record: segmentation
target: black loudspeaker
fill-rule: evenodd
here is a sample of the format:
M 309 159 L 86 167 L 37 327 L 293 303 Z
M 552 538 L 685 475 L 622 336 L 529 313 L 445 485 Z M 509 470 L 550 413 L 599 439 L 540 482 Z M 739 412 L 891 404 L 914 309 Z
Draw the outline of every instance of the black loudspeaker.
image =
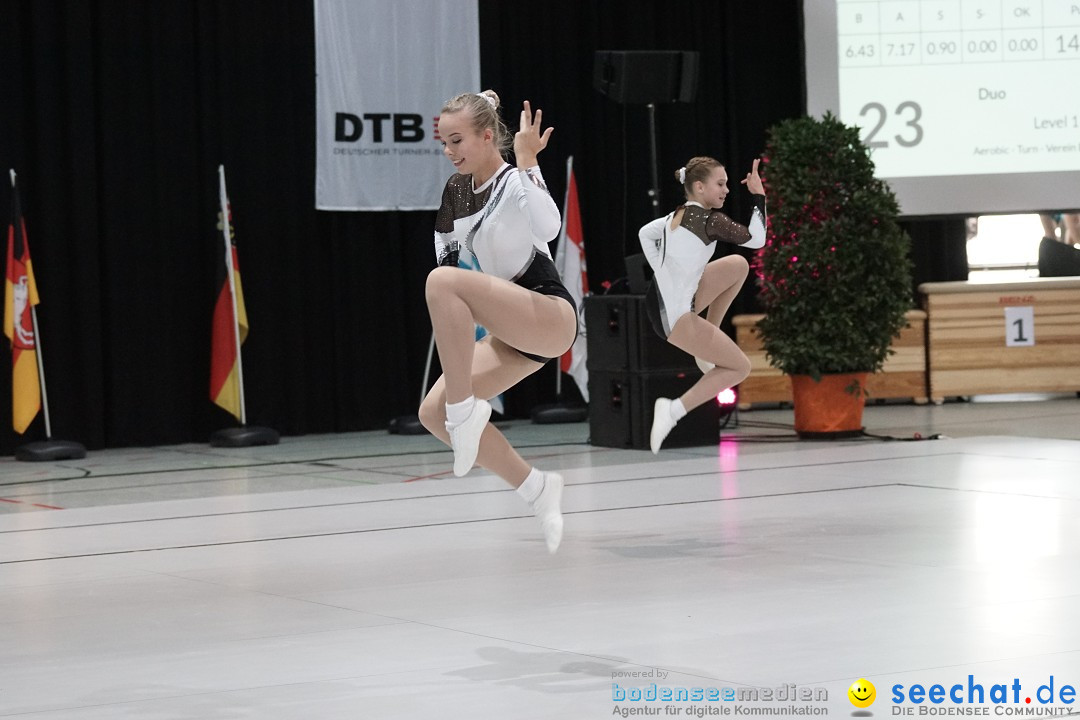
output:
M 586 298 L 584 307 L 587 343 L 587 367 L 591 375 L 594 370 L 626 372 L 689 371 L 700 374 L 692 357 L 659 337 L 652 328 L 645 311 L 645 295 L 593 295 Z
M 1051 238 L 1044 238 L 1040 242 L 1038 257 L 1038 268 L 1040 277 L 1053 277 L 1076 276 L 1080 275 L 1080 250 Z
M 603 447 L 648 449 L 655 400 L 659 397 L 678 398 L 701 377 L 701 373 L 691 356 L 668 343 L 654 332 L 646 314 L 644 295 L 594 295 L 586 298 L 584 309 L 586 323 L 590 437 L 591 444 Z M 720 408 L 714 401 L 691 412 L 677 424 L 663 444 L 665 448 L 707 445 L 719 443 Z
M 625 265 L 627 273 L 627 281 L 628 289 L 631 294 L 646 295 L 652 275 L 651 267 L 648 264 L 646 257 L 642 252 L 625 258 Z
M 639 104 L 681 102 L 688 103 L 695 99 L 698 81 L 699 53 L 695 51 L 596 51 L 594 58 L 594 87 L 602 94 L 621 104 Z
M 701 376 L 696 368 L 692 371 L 665 371 L 642 373 L 600 371 L 590 370 L 588 383 L 590 397 L 589 408 L 590 444 L 597 446 L 619 448 L 648 449 L 655 401 L 658 397 L 677 398 Z M 663 448 L 717 445 L 720 438 L 720 408 L 716 402 L 711 401 L 689 413 L 679 422 L 664 441 Z

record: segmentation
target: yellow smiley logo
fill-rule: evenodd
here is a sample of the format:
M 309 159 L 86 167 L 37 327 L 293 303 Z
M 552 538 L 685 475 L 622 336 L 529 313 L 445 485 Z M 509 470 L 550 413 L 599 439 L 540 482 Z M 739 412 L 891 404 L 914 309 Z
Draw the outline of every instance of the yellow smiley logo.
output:
M 849 687 L 848 692 L 849 699 L 854 706 L 860 708 L 865 708 L 870 706 L 876 698 L 876 690 L 873 684 L 864 679 L 860 679 Z

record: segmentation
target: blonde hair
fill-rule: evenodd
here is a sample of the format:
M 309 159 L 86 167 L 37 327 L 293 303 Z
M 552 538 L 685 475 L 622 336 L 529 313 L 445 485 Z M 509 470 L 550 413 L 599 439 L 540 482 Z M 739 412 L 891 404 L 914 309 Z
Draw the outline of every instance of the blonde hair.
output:
M 675 173 L 675 179 L 683 185 L 684 191 L 688 197 L 692 193 L 693 183 L 698 181 L 706 182 L 709 176 L 716 167 L 723 167 L 722 163 L 712 157 L 704 156 L 697 156 L 689 160 L 684 167 L 678 169 Z
M 446 102 L 441 110 L 439 115 L 464 111 L 468 113 L 472 121 L 471 127 L 478 133 L 482 133 L 486 129 L 492 129 L 495 145 L 501 154 L 505 155 L 513 145 L 513 137 L 500 116 L 498 111 L 500 104 L 499 96 L 492 90 L 486 90 L 481 93 L 465 93 L 458 95 Z

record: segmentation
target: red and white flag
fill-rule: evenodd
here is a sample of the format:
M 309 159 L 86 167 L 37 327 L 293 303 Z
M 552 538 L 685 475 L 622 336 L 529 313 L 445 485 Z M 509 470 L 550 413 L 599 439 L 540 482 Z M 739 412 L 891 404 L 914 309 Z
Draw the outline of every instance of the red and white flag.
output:
M 584 400 L 588 402 L 588 374 L 586 366 L 586 332 L 584 321 L 583 300 L 588 291 L 584 242 L 576 182 L 573 172 L 573 156 L 567 159 L 567 182 L 563 213 L 563 221 L 556 253 L 555 263 L 563 283 L 576 303 L 578 311 L 578 334 L 572 346 L 560 359 L 560 370 L 570 375 L 575 381 Z

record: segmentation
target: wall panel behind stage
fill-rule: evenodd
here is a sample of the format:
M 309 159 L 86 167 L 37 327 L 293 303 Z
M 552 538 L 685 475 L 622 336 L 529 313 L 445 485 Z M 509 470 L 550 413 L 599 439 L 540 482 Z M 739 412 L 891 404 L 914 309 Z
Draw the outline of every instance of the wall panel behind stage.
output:
M 216 166 L 226 165 L 251 332 L 244 351 L 249 420 L 291 434 L 383 428 L 391 417 L 416 409 L 430 329 L 423 298 L 423 281 L 432 264 L 432 212 L 342 213 L 314 211 L 314 46 L 312 4 L 285 0 L 244 3 L 213 0 L 102 0 L 76 3 L 42 0 L 0 0 L 0 169 L 17 169 L 41 303 L 39 310 L 54 436 L 84 441 L 91 448 L 205 441 L 211 431 L 230 422 L 208 399 L 209 347 L 216 249 Z M 592 55 L 596 49 L 681 49 L 702 51 L 702 77 L 696 104 L 659 107 L 661 185 L 665 212 L 679 197 L 669 173 L 690 155 L 704 152 L 723 158 L 738 178 L 763 143 L 766 126 L 802 112 L 802 68 L 798 3 L 715 3 L 708 13 L 695 13 L 702 3 L 613 1 L 524 4 L 480 0 L 482 86 L 498 89 L 514 125 L 520 100 L 531 99 L 556 128 L 550 149 L 540 158 L 555 197 L 562 199 L 565 156 L 575 154 L 592 287 L 622 275 L 622 256 L 636 246 L 635 229 L 653 215 L 648 199 L 648 138 L 643 107 L 620 107 L 592 90 Z M 0 357 L 0 453 L 44 435 L 40 415 L 23 439 L 10 430 L 10 354 Z M 550 366 L 508 399 L 511 413 L 522 414 L 554 393 Z M 6 213 L 9 190 L 0 195 Z

